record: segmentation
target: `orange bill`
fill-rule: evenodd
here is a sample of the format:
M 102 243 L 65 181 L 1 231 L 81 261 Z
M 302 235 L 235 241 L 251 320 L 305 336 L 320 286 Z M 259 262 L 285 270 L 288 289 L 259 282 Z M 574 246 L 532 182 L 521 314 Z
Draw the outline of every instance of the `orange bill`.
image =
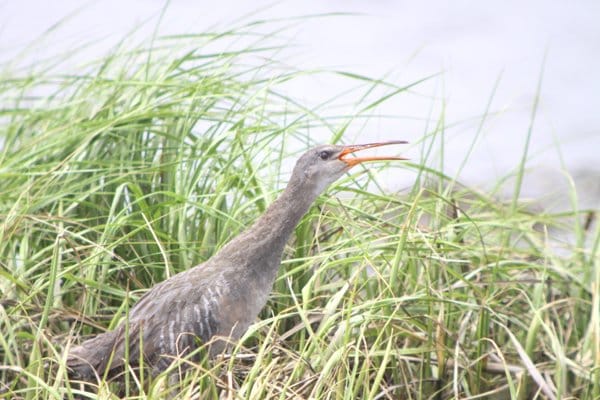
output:
M 389 141 L 385 142 L 372 143 L 359 145 L 351 145 L 345 146 L 338 157 L 339 160 L 344 161 L 350 168 L 358 164 L 363 162 L 374 161 L 397 160 L 407 160 L 407 158 L 395 156 L 377 156 L 365 157 L 345 158 L 350 154 L 354 153 L 361 150 L 377 147 L 395 144 L 404 144 L 409 143 L 406 141 Z

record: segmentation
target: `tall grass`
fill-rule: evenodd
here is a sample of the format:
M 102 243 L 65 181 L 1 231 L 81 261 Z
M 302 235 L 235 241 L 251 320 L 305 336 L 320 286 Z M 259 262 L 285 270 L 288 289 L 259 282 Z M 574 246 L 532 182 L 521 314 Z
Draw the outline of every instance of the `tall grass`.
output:
M 265 210 L 284 183 L 280 172 L 300 150 L 313 143 L 312 130 L 330 131 L 331 141 L 342 140 L 349 123 L 368 114 L 390 96 L 403 96 L 415 82 L 400 86 L 343 73 L 349 84 L 363 91 L 358 114 L 328 117 L 322 108 L 313 109 L 282 95 L 278 86 L 304 73 L 282 69 L 272 58 L 278 49 L 264 45 L 269 39 L 243 27 L 233 31 L 156 39 L 148 47 L 117 48 L 103 59 L 69 75 L 36 68 L 27 73 L 4 71 L 1 79 L 0 176 L 0 398 L 117 398 L 115 387 L 103 382 L 92 392 L 67 379 L 65 351 L 83 338 L 116 326 L 133 303 L 152 285 L 205 260 Z M 420 163 L 372 167 L 414 171 L 419 178 L 408 193 L 383 193 L 379 188 L 376 175 L 363 168 L 341 180 L 318 200 L 297 228 L 266 309 L 228 357 L 196 363 L 181 385 L 170 388 L 165 379 L 130 375 L 122 395 L 128 398 L 174 396 L 189 398 L 441 399 L 452 398 L 600 398 L 600 228 L 577 223 L 581 209 L 564 216 L 530 212 L 515 200 L 506 204 L 488 195 L 458 185 L 437 168 L 427 167 L 432 148 L 443 143 L 444 119 L 417 144 L 424 156 Z M 573 245 L 565 256 L 555 254 L 548 231 L 564 217 L 591 246 Z

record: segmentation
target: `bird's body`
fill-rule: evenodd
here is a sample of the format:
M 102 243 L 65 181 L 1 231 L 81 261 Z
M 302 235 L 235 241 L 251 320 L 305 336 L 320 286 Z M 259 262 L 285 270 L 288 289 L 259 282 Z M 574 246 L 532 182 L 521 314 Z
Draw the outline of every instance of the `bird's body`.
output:
M 283 193 L 254 224 L 227 244 L 214 256 L 202 264 L 174 276 L 156 285 L 143 296 L 129 312 L 128 320 L 112 331 L 101 334 L 71 349 L 67 361 L 72 376 L 88 381 L 122 369 L 127 361 L 132 365 L 140 360 L 140 349 L 146 365 L 155 373 L 162 371 L 178 357 L 185 356 L 197 348 L 199 343 L 210 343 L 210 356 L 222 353 L 228 341 L 238 339 L 254 321 L 265 304 L 278 272 L 285 244 L 299 221 L 319 194 L 351 167 L 359 162 L 380 159 L 402 159 L 398 157 L 342 158 L 347 154 L 365 148 L 401 142 L 389 142 L 355 146 L 320 146 L 310 150 L 299 159 L 287 187 Z

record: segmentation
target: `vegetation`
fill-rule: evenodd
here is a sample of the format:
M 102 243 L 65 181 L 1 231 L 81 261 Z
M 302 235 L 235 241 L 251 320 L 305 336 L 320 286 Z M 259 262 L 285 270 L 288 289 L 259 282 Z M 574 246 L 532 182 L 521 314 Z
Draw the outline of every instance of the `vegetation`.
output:
M 295 231 L 270 300 L 261 317 L 229 356 L 194 364 L 180 387 L 168 387 L 165 377 L 128 375 L 124 386 L 102 383 L 97 391 L 68 380 L 65 365 L 66 349 L 90 335 L 115 327 L 148 287 L 207 259 L 265 210 L 283 186 L 292 159 L 314 141 L 312 131 L 329 132 L 329 142 L 354 142 L 345 132 L 391 96 L 403 96 L 420 81 L 401 85 L 341 73 L 360 100 L 355 114 L 327 116 L 328 103 L 311 108 L 283 95 L 282 85 L 305 73 L 284 69 L 272 59 L 277 50 L 251 26 L 232 31 L 156 39 L 150 45 L 129 49 L 118 47 L 102 60 L 79 70 L 77 74 L 61 74 L 48 64 L 38 64 L 24 72 L 4 71 L 0 79 L 0 332 L 0 399 L 119 398 L 160 398 L 168 393 L 179 398 L 449 399 L 453 398 L 600 399 L 600 229 L 581 222 L 582 209 L 563 216 L 529 211 L 516 197 L 509 204 L 460 185 L 431 166 L 434 149 L 443 149 L 443 119 L 412 146 L 422 152 L 420 162 L 379 165 L 372 169 L 416 174 L 415 185 L 406 193 L 383 193 L 375 173 L 361 167 L 338 182 L 316 203 Z M 548 232 L 561 222 L 574 231 L 576 242 L 559 255 Z M 522 177 L 526 153 L 516 172 Z

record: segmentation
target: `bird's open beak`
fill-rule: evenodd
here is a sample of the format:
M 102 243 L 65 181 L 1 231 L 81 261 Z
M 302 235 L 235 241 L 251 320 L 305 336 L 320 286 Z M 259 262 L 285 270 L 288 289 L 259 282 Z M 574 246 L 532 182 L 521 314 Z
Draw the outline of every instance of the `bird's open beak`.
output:
M 405 144 L 409 142 L 405 141 L 389 141 L 387 142 L 382 142 L 358 145 L 352 145 L 344 146 L 343 150 L 339 153 L 338 159 L 346 163 L 349 168 L 354 166 L 360 163 L 370 161 L 393 160 L 406 160 L 408 159 L 403 157 L 383 156 L 360 157 L 352 158 L 346 158 L 346 156 L 350 154 L 361 150 L 388 145 L 395 144 Z

